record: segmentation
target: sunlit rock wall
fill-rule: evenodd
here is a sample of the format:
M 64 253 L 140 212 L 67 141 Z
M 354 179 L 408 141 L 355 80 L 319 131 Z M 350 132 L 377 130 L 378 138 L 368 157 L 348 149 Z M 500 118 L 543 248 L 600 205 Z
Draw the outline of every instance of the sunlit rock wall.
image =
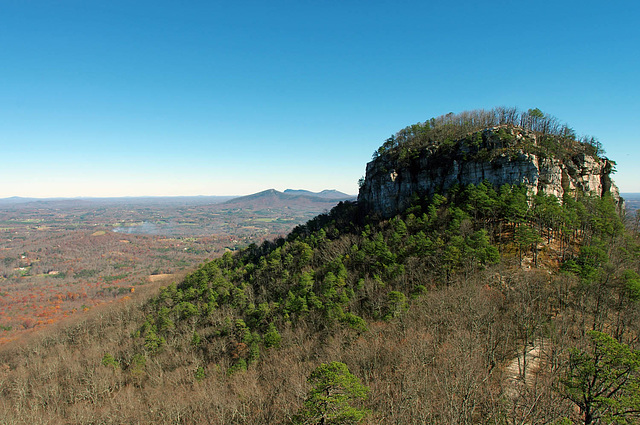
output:
M 540 191 L 549 195 L 554 195 L 561 200 L 566 191 L 580 191 L 590 195 L 601 196 L 608 191 L 619 201 L 618 189 L 611 179 L 612 163 L 605 158 L 600 158 L 581 153 L 563 161 L 555 158 L 541 157 L 517 148 L 518 139 L 527 139 L 535 145 L 535 135 L 516 133 L 511 146 L 496 140 L 496 128 L 485 130 L 483 145 L 474 150 L 458 143 L 457 150 L 444 155 L 437 149 L 425 147 L 410 159 L 399 160 L 393 155 L 381 155 L 367 164 L 365 180 L 360 189 L 358 202 L 370 211 L 388 218 L 409 206 L 412 195 L 431 196 L 436 193 L 443 193 L 456 184 L 462 185 L 477 184 L 486 180 L 496 187 L 506 184 L 526 184 L 533 195 Z M 487 160 L 478 160 L 478 151 L 484 147 Z

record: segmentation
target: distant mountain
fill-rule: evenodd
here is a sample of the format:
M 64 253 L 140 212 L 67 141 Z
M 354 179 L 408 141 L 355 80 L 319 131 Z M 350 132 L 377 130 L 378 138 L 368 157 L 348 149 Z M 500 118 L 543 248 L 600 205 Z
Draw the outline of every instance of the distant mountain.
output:
M 0 207 L 13 207 L 17 208 L 28 207 L 40 207 L 45 204 L 50 205 L 57 204 L 61 202 L 70 201 L 70 199 L 64 198 L 33 198 L 23 197 L 13 196 L 15 197 L 3 198 L 0 199 Z
M 29 198 L 14 196 L 15 197 L 4 198 L 0 198 L 0 205 L 10 205 L 23 203 L 36 201 L 40 199 L 36 198 Z
M 301 195 L 314 196 L 322 198 L 329 199 L 350 200 L 355 198 L 355 196 L 349 195 L 339 191 L 335 190 L 324 190 L 320 192 L 313 192 L 306 190 L 285 189 L 284 194 Z
M 356 196 L 352 196 L 333 190 L 326 190 L 317 193 L 305 190 L 294 190 L 288 189 L 283 192 L 278 191 L 274 189 L 269 189 L 261 192 L 232 199 L 221 204 L 226 207 L 245 208 L 287 208 L 317 206 L 321 208 L 330 208 L 341 201 L 350 200 L 354 200 Z

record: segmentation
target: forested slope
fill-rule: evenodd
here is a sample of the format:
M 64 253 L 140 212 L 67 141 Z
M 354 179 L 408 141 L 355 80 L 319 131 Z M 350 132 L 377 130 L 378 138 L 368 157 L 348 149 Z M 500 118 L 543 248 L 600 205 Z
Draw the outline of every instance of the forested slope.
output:
M 239 423 L 250 424 L 303 422 L 313 400 L 307 379 L 322 363 L 342 362 L 368 390 L 351 403 L 365 415 L 362 423 L 432 424 L 491 423 L 638 423 L 640 292 L 637 235 L 626 232 L 612 196 L 592 196 L 575 191 L 559 199 L 541 192 L 533 196 L 526 185 L 495 185 L 481 182 L 427 197 L 413 196 L 407 209 L 388 219 L 377 219 L 359 204 L 346 202 L 300 227 L 285 237 L 207 262 L 180 282 L 159 289 L 157 295 L 68 328 L 55 335 L 0 353 L 0 422 L 17 423 Z

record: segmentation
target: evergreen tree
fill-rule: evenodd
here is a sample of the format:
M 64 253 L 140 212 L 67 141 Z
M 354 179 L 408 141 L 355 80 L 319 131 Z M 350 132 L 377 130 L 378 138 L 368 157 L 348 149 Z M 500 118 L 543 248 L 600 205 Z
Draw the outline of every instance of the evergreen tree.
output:
M 640 352 L 620 343 L 610 336 L 601 332 L 589 331 L 590 345 L 583 350 L 572 349 L 568 363 L 566 375 L 561 382 L 563 386 L 562 391 L 565 397 L 575 403 L 579 408 L 584 417 L 585 425 L 601 422 L 626 424 L 636 423 L 640 416 Z
M 308 382 L 313 386 L 304 402 L 304 406 L 294 420 L 294 424 L 309 424 L 325 425 L 340 424 L 357 424 L 366 416 L 367 410 L 352 405 L 357 401 L 366 399 L 369 389 L 360 383 L 359 379 L 349 372 L 348 367 L 343 363 L 334 361 L 329 364 L 322 364 L 311 373 Z

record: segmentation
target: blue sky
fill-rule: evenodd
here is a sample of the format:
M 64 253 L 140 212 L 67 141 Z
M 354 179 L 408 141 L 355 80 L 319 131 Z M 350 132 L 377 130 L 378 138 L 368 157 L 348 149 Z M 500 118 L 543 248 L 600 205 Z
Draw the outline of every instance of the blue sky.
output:
M 426 1 L 174 1 L 0 0 L 0 197 L 33 196 L 239 195 L 271 188 L 335 189 L 354 194 L 373 151 L 391 134 L 410 124 L 447 113 L 498 106 L 536 107 L 568 123 L 580 134 L 594 135 L 602 141 L 608 156 L 619 163 L 615 179 L 623 192 L 640 192 L 640 168 L 637 164 L 640 103 L 640 5 L 631 1 L 539 1 L 535 2 L 493 1 L 430 2 Z

